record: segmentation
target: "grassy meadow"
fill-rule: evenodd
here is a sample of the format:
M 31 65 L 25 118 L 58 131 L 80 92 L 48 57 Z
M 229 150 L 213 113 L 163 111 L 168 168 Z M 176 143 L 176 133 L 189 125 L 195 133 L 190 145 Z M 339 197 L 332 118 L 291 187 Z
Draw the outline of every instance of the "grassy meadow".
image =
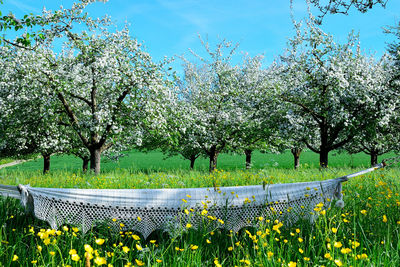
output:
M 396 166 L 354 178 L 343 184 L 345 206 L 342 210 L 333 205 L 327 211 L 316 208 L 314 212 L 320 214 L 314 225 L 307 221 L 300 221 L 289 227 L 283 226 L 281 222 L 268 218 L 255 218 L 256 226 L 235 233 L 215 228 L 194 229 L 189 225 L 182 225 L 181 233 L 171 236 L 165 233 L 154 233 L 145 241 L 140 234 L 122 230 L 118 233 L 112 232 L 105 226 L 93 229 L 85 234 L 73 226 L 67 225 L 59 229 L 50 229 L 46 223 L 25 215 L 17 200 L 0 198 L 0 266 L 400 266 L 400 221 L 399 170 Z M 330 155 L 330 169 L 322 171 L 317 168 L 319 156 L 305 151 L 301 157 L 302 167 L 297 171 L 292 170 L 292 158 L 290 153 L 276 154 L 254 153 L 253 169 L 244 171 L 244 155 L 220 155 L 217 172 L 209 174 L 207 160 L 198 160 L 194 171 L 189 170 L 189 162 L 176 157 L 165 159 L 161 153 L 155 152 L 144 154 L 132 151 L 118 162 L 103 160 L 102 165 L 102 174 L 98 176 L 80 173 L 80 160 L 67 156 L 52 156 L 51 171 L 47 176 L 41 174 L 42 163 L 40 159 L 0 170 L 0 184 L 31 184 L 31 186 L 91 188 L 182 188 L 212 186 L 214 182 L 219 186 L 260 184 L 264 181 L 270 183 L 284 183 L 330 179 L 357 171 L 369 165 L 369 156 L 359 154 L 352 156 L 344 154 Z M 205 223 L 218 219 L 205 217 Z

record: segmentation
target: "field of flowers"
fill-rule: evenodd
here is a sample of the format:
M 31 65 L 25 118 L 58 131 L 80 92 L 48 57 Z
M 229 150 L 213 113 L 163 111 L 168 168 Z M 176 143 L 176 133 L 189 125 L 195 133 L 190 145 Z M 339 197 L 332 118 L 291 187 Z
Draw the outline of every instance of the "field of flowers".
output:
M 113 233 L 105 226 L 96 228 L 85 234 L 75 227 L 67 225 L 59 229 L 50 229 L 47 224 L 25 215 L 18 202 L 11 199 L 0 198 L 0 266 L 176 266 L 400 266 L 400 211 L 399 180 L 400 172 L 396 167 L 351 179 L 343 185 L 345 205 L 343 209 L 333 207 L 327 210 L 322 210 L 317 206 L 314 211 L 320 215 L 314 225 L 306 221 L 299 222 L 289 228 L 284 226 L 282 222 L 259 217 L 257 227 L 244 229 L 236 233 L 214 228 L 194 229 L 190 224 L 182 225 L 182 232 L 171 235 L 164 233 L 153 233 L 146 241 L 138 233 L 128 232 Z M 257 184 L 263 182 L 274 183 L 319 180 L 338 177 L 355 171 L 350 169 L 335 169 L 322 172 L 317 169 L 308 169 L 297 171 L 272 169 L 255 171 L 218 171 L 212 174 L 206 174 L 201 172 L 139 173 L 131 174 L 122 170 L 100 176 L 80 175 L 62 172 L 54 172 L 49 175 L 25 176 L 21 173 L 2 177 L 1 182 L 8 184 L 29 183 L 33 186 L 93 188 L 161 188 L 210 186 L 214 183 L 219 186 Z M 223 227 L 223 220 L 218 223 Z M 207 220 L 218 220 L 212 217 Z

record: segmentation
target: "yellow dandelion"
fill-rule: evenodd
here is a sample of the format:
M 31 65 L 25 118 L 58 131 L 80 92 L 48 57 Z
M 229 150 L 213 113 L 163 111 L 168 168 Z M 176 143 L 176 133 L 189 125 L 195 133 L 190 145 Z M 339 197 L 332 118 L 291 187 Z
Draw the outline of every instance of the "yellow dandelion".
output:
M 298 240 L 301 244 L 303 241 L 304 240 L 300 237 L 299 236 Z
M 90 245 L 86 244 L 84 246 L 85 251 L 89 253 L 93 253 L 93 249 Z
M 342 243 L 340 241 L 338 242 L 334 242 L 334 247 L 338 248 L 342 247 Z
M 211 244 L 211 241 L 208 239 L 206 239 L 206 243 L 209 244 Z
M 347 254 L 351 252 L 351 249 L 349 248 L 342 248 L 341 251 L 342 254 Z
M 137 259 L 135 259 L 136 264 L 139 266 L 144 266 L 144 262 L 141 261 Z
M 382 220 L 385 224 L 388 220 L 386 215 L 385 215 L 383 215 L 383 218 Z
M 80 260 L 80 256 L 77 254 L 72 254 L 71 257 L 72 260 L 78 262 Z
M 105 239 L 99 238 L 101 239 L 97 239 L 95 240 L 96 244 L 101 245 L 103 245 L 105 241 Z
M 126 246 L 125 246 L 123 247 L 122 248 L 123 252 L 128 253 L 130 250 L 131 249 Z
M 197 250 L 198 248 L 198 246 L 196 245 L 192 245 L 190 246 L 191 250 Z
M 297 265 L 297 263 L 292 261 L 291 260 L 288 264 L 288 267 L 296 267 Z
M 332 228 L 331 230 L 335 235 L 337 232 L 337 228 Z
M 192 227 L 193 226 L 189 223 L 187 223 L 186 225 L 186 229 L 187 227 L 188 229 Z
M 133 236 L 132 234 L 132 238 L 137 241 L 141 239 L 140 238 L 139 236 L 134 234 Z
M 364 210 L 359 211 L 362 213 L 360 214 L 366 215 L 368 213 L 366 212 L 368 211 Z
M 103 265 L 107 264 L 107 262 L 105 258 L 103 257 L 96 257 L 94 260 L 94 262 L 95 264 L 100 266 Z
M 333 261 L 335 262 L 334 263 L 338 266 L 341 267 L 339 266 L 343 266 L 343 262 L 342 264 L 341 260 L 337 259 Z
M 13 255 L 12 261 L 17 261 L 19 258 L 17 255 Z
M 144 249 L 138 244 L 135 245 L 137 250 L 140 251 Z

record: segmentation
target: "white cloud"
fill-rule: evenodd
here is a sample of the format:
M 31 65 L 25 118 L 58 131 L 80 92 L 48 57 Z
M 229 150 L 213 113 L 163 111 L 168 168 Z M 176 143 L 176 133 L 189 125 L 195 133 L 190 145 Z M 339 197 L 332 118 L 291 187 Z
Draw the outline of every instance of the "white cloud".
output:
M 26 2 L 24 3 L 20 1 L 16 0 L 7 0 L 6 3 L 15 7 L 19 10 L 25 13 L 33 13 L 37 14 L 41 13 L 42 10 L 37 8 L 32 5 L 27 4 Z

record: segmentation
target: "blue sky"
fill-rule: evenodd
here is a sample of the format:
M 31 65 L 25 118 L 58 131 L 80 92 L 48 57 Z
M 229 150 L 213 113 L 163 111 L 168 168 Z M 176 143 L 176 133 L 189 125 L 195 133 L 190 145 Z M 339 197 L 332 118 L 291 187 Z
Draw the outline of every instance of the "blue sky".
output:
M 223 38 L 240 43 L 239 51 L 247 52 L 252 56 L 259 54 L 265 54 L 267 64 L 284 51 L 287 41 L 294 33 L 290 17 L 289 0 L 278 1 L 270 0 L 147 0 L 110 0 L 106 3 L 98 2 L 89 6 L 87 10 L 91 16 L 95 17 L 107 14 L 122 27 L 125 22 L 129 22 L 132 35 L 140 41 L 144 42 L 146 49 L 156 60 L 160 60 L 165 56 L 188 54 L 188 47 L 198 52 L 203 50 L 197 36 L 208 37 L 209 43 L 214 44 Z M 400 23 L 400 0 L 389 0 L 386 9 L 377 6 L 364 15 L 354 10 L 347 16 L 339 14 L 326 16 L 322 26 L 323 30 L 333 34 L 339 42 L 345 41 L 348 34 L 353 29 L 360 34 L 361 46 L 366 52 L 373 53 L 378 57 L 384 53 L 388 42 L 394 40 L 391 36 L 383 33 L 382 27 Z M 48 9 L 57 9 L 61 5 L 68 9 L 74 1 L 14 0 L 4 0 L 4 4 L 0 6 L 2 13 L 7 14 L 10 10 L 17 15 L 29 13 L 40 13 L 44 6 Z M 294 0 L 294 13 L 297 20 L 307 15 L 305 0 Z

